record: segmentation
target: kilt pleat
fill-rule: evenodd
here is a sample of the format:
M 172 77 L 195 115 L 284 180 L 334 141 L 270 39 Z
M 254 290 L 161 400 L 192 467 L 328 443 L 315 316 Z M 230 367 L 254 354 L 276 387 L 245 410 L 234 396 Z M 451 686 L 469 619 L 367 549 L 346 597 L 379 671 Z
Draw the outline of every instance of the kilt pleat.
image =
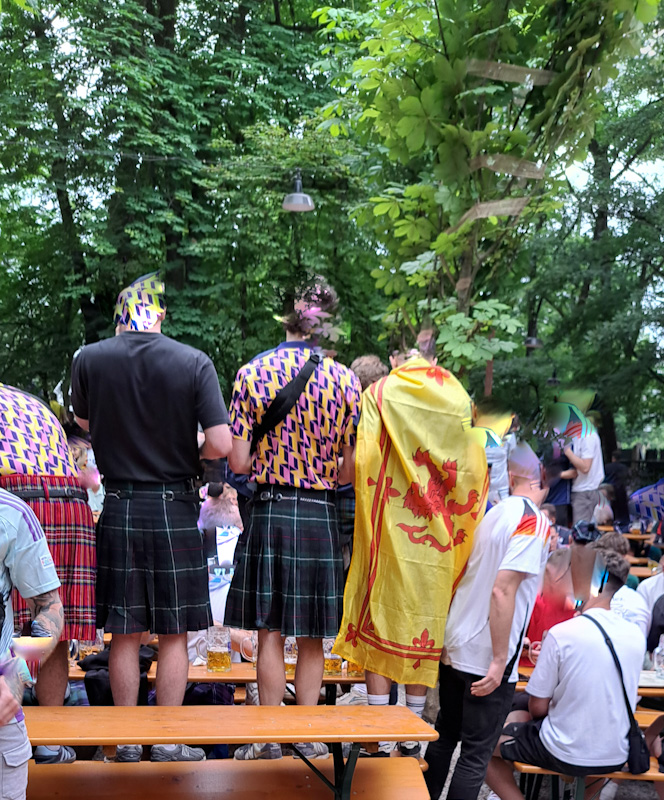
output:
M 64 612 L 64 626 L 61 640 L 73 639 L 90 640 L 95 638 L 95 580 L 96 564 L 95 527 L 91 509 L 83 499 L 52 498 L 24 500 L 34 512 L 42 526 L 61 585 L 59 590 Z M 8 491 L 28 490 L 69 487 L 80 489 L 80 482 L 74 477 L 9 475 L 0 477 L 0 486 Z M 12 597 L 15 627 L 20 628 L 32 618 L 24 599 L 14 589 Z
M 249 527 L 241 546 L 226 606 L 225 622 L 228 626 L 249 629 L 264 628 L 280 632 L 286 636 L 333 637 L 337 635 L 341 619 L 343 596 L 343 569 L 334 501 L 324 500 L 328 493 L 297 489 L 296 495 L 287 497 L 280 501 L 254 501 L 251 506 Z
M 202 535 L 197 526 L 198 507 L 196 502 L 166 501 L 157 493 L 154 498 L 118 499 L 109 491 L 97 530 L 97 625 L 112 633 L 126 634 L 147 631 L 163 635 L 202 630 L 212 625 L 209 597 L 207 564 L 204 552 Z

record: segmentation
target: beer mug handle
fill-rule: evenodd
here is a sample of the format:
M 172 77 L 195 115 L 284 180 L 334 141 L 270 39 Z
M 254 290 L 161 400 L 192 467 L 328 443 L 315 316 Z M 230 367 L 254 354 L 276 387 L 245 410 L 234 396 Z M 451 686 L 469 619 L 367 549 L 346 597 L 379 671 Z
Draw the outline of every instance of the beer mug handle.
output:
M 240 648 L 242 657 L 251 662 L 253 658 L 253 642 L 251 637 L 245 637 L 240 644 Z M 245 643 L 248 643 L 247 647 L 248 653 L 245 649 Z
M 199 657 L 205 660 L 207 657 L 207 642 L 205 637 L 201 637 L 196 643 L 196 651 Z

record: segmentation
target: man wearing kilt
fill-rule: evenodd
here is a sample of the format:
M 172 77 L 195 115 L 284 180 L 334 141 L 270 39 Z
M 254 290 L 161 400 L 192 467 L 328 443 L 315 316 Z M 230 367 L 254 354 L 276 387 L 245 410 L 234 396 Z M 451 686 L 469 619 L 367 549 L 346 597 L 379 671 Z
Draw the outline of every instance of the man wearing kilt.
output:
M 198 497 L 194 485 L 201 457 L 210 459 L 228 456 L 232 444 L 227 415 L 214 366 L 206 354 L 161 335 L 161 325 L 165 316 L 164 285 L 154 274 L 140 279 L 120 294 L 116 308 L 116 337 L 84 347 L 72 365 L 72 401 L 77 420 L 84 429 L 89 428 L 100 471 L 105 476 L 106 502 L 97 527 L 97 625 L 113 635 L 109 665 L 111 688 L 115 705 L 133 706 L 137 703 L 140 676 L 138 654 L 141 636 L 146 630 L 159 635 L 160 648 L 156 687 L 157 705 L 181 705 L 188 674 L 187 631 L 205 630 L 212 622 L 209 601 L 207 564 L 198 524 Z M 184 745 L 154 745 L 150 756 L 155 761 L 202 760 L 204 751 Z M 142 747 L 126 745 L 117 747 L 116 760 L 140 761 Z M 199 453 L 196 433 L 199 422 L 206 436 Z
M 50 408 L 37 398 L 7 385 L 0 384 L 0 487 L 23 499 L 35 513 L 44 532 L 61 585 L 60 594 L 64 610 L 65 622 L 58 644 L 49 659 L 41 664 L 35 691 L 39 704 L 45 706 L 59 706 L 63 704 L 68 681 L 68 639 L 93 640 L 95 636 L 95 537 L 92 513 L 87 503 L 87 493 L 80 483 L 64 430 Z M 41 746 L 36 748 L 35 759 L 38 763 L 70 763 L 76 759 L 74 748 L 63 746 L 52 748 Z M 14 591 L 15 626 L 19 628 L 32 619 L 28 606 L 18 592 Z
M 257 678 L 261 705 L 280 705 L 285 689 L 283 636 L 297 637 L 298 657 L 295 679 L 297 704 L 314 705 L 318 703 L 324 667 L 322 638 L 336 636 L 342 612 L 343 568 L 334 495 L 337 486 L 352 480 L 355 431 L 360 409 L 360 384 L 353 372 L 329 358 L 322 358 L 286 417 L 257 441 L 252 453 L 252 436 L 278 392 L 295 378 L 313 354 L 312 345 L 306 341 L 337 299 L 330 288 L 318 286 L 296 304 L 296 311 L 285 319 L 286 341 L 242 367 L 237 374 L 231 404 L 231 427 L 235 443 L 228 462 L 235 473 L 250 474 L 257 487 L 249 508 L 249 523 L 235 553 L 238 560 L 227 601 L 225 622 L 232 627 L 258 630 Z M 247 744 L 234 752 L 237 759 L 281 758 L 281 747 L 277 744 Z M 302 753 L 311 759 L 330 755 L 324 743 L 298 745 Z

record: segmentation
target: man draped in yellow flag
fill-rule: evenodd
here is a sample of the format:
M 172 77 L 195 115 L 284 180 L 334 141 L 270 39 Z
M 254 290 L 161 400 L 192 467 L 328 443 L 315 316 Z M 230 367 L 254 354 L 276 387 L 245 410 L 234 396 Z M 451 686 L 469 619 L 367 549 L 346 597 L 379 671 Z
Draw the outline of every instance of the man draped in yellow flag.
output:
M 364 392 L 356 454 L 356 511 L 353 555 L 344 597 L 343 619 L 334 652 L 368 670 L 367 683 L 370 704 L 386 704 L 391 679 L 406 684 L 408 705 L 421 712 L 427 687 L 436 685 L 447 614 L 455 586 L 462 575 L 470 553 L 474 531 L 484 513 L 488 484 L 486 460 L 481 440 L 471 434 L 472 404 L 467 393 L 451 373 L 417 354 Z

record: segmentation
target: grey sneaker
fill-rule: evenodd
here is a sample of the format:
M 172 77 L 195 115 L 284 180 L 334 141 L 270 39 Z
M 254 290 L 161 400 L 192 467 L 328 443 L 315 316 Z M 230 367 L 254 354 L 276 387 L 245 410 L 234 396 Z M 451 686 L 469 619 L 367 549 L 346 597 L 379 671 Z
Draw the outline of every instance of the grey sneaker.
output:
M 414 741 L 406 741 L 398 744 L 398 748 L 401 756 L 419 758 L 421 751 L 421 743 Z
M 76 759 L 76 754 L 73 748 L 61 745 L 54 748 L 43 746 L 36 747 L 34 757 L 35 763 L 40 764 L 73 763 Z
M 140 762 L 143 749 L 141 745 L 116 745 L 116 751 L 115 762 Z
M 308 759 L 310 760 L 317 759 L 327 759 L 330 755 L 328 747 L 326 744 L 318 742 L 311 743 L 296 743 L 295 745 L 300 753 Z M 299 757 L 296 753 L 294 757 Z
M 269 760 L 282 758 L 282 754 L 281 745 L 277 743 L 264 743 L 262 744 L 246 744 L 239 747 L 235 750 L 234 759 L 239 760 L 251 760 L 264 759 Z
M 153 762 L 159 762 L 204 761 L 206 758 L 204 750 L 200 748 L 191 747 L 185 744 L 178 744 L 174 749 L 168 748 L 162 745 L 152 745 L 150 760 Z

